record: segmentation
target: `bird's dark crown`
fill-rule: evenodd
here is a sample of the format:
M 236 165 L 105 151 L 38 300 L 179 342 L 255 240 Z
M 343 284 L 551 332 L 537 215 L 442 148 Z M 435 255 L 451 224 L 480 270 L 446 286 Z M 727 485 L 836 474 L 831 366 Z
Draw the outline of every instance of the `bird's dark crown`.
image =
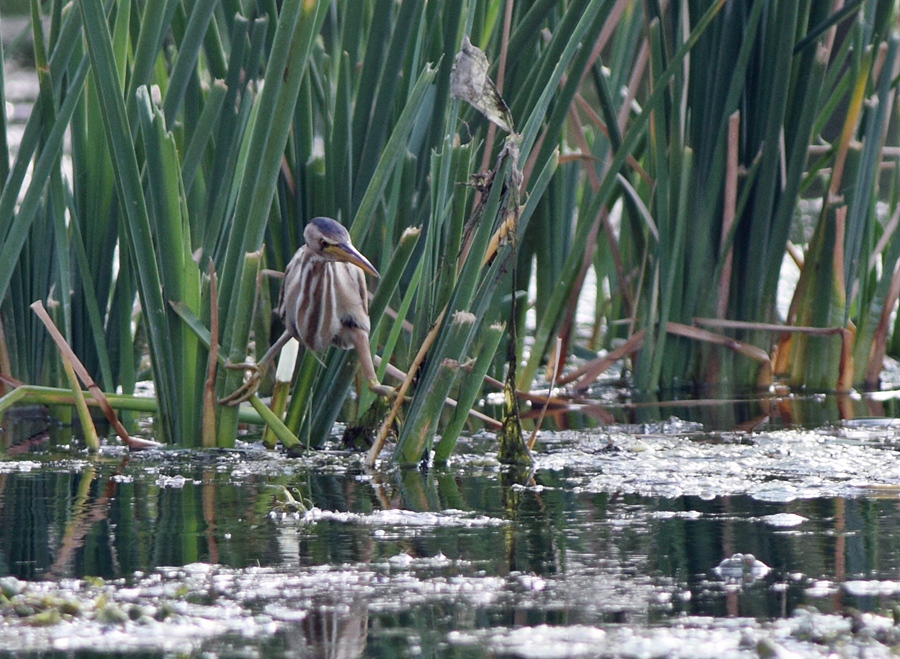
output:
M 325 217 L 317 217 L 310 220 L 305 231 L 305 237 L 312 235 L 324 239 L 331 244 L 350 243 L 350 238 L 349 233 L 345 227 L 335 220 Z

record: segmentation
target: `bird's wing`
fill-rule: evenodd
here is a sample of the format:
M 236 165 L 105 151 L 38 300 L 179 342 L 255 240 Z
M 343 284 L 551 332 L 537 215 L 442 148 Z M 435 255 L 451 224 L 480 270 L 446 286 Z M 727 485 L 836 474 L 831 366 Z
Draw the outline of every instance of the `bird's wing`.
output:
M 283 322 L 287 322 L 285 316 L 287 312 L 284 303 L 287 291 L 300 285 L 300 274 L 302 270 L 301 266 L 307 248 L 305 245 L 296 251 L 294 255 L 286 267 L 280 290 L 277 308 L 277 312 Z

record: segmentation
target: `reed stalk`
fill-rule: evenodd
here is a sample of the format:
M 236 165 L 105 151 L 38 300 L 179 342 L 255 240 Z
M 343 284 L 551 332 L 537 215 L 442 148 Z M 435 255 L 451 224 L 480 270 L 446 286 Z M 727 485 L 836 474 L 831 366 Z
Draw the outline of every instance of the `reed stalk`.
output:
M 58 301 L 60 331 L 92 378 L 106 391 L 133 392 L 139 379 L 152 379 L 161 441 L 186 445 L 234 443 L 238 421 L 264 414 L 291 450 L 325 443 L 338 420 L 353 424 L 372 408 L 373 394 L 355 388 L 355 356 L 343 351 L 301 355 L 288 401 L 289 376 L 279 379 L 277 412 L 220 409 L 207 385 L 214 370 L 219 398 L 240 386 L 242 373 L 220 368 L 263 353 L 279 284 L 256 273 L 283 269 L 302 241 L 303 226 L 315 215 L 335 216 L 384 276 L 373 287 L 371 343 L 384 378 L 390 365 L 409 373 L 393 413 L 404 419 L 392 460 L 405 466 L 420 463 L 440 434 L 436 459 L 448 460 L 485 375 L 502 376 L 508 345 L 525 365 L 517 371 L 517 389 L 530 390 L 553 346 L 551 371 L 585 389 L 612 360 L 600 356 L 584 370 L 571 370 L 569 357 L 603 347 L 632 365 L 635 387 L 648 392 L 683 386 L 752 386 L 770 380 L 770 367 L 800 387 L 833 388 L 876 382 L 881 356 L 900 350 L 900 331 L 892 320 L 899 254 L 879 203 L 893 216 L 898 206 L 897 179 L 881 172 L 896 131 L 897 7 L 872 0 L 843 3 L 777 0 L 647 3 L 624 0 L 539 0 L 526 7 L 504 0 L 375 1 L 287 0 L 253 9 L 234 2 L 224 12 L 208 3 L 79 0 L 69 6 L 52 2 L 48 31 L 38 1 L 30 3 L 39 94 L 12 160 L 5 112 L 0 113 L 0 364 L 7 377 L 60 389 L 64 375 L 49 358 L 54 349 L 29 309 L 34 300 Z M 464 37 L 482 51 L 516 132 L 503 136 L 479 108 L 452 97 L 451 76 Z M 790 311 L 780 314 L 775 297 L 790 237 L 803 249 L 803 270 Z M 535 328 L 525 328 L 525 303 L 504 335 L 497 324 L 535 281 Z M 593 273 L 593 336 L 584 343 L 576 314 Z M 822 211 L 803 226 L 796 209 L 813 196 L 823 198 Z M 444 398 L 457 390 L 462 407 L 444 415 Z M 694 326 L 712 316 L 725 323 L 713 334 Z M 810 333 L 767 329 L 786 325 L 813 329 Z M 215 292 L 205 269 L 211 262 L 218 277 Z

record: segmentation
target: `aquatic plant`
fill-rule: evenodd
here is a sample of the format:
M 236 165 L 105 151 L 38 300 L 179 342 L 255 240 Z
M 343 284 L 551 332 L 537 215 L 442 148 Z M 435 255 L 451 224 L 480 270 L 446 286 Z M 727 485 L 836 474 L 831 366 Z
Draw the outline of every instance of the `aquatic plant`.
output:
M 383 442 L 402 415 L 393 461 L 416 465 L 437 443 L 437 459 L 448 458 L 471 406 L 519 360 L 516 396 L 525 397 L 546 358 L 561 381 L 586 389 L 612 360 L 632 356 L 635 386 L 647 392 L 687 384 L 768 385 L 781 374 L 794 385 L 839 389 L 876 381 L 884 353 L 900 347 L 890 314 L 897 300 L 896 169 L 885 169 L 894 128 L 897 56 L 894 3 L 855 0 L 832 12 L 828 3 L 782 1 L 645 3 L 629 0 L 373 2 L 294 0 L 265 4 L 77 0 L 49 3 L 46 35 L 40 3 L 32 0 L 32 28 L 40 91 L 14 159 L 0 140 L 0 374 L 31 384 L 71 389 L 32 303 L 42 299 L 67 342 L 103 391 L 123 391 L 110 405 L 147 408 L 133 394 L 138 381 L 152 379 L 158 437 L 185 446 L 232 446 L 239 420 L 264 420 L 291 450 L 320 444 L 338 420 L 377 427 L 376 396 L 365 390 L 345 406 L 356 373 L 352 354 L 334 350 L 285 364 L 273 409 L 251 397 L 254 413 L 215 402 L 239 387 L 244 373 L 220 367 L 266 351 L 277 278 L 302 240 L 303 225 L 318 214 L 337 218 L 382 274 L 370 303 L 372 341 L 383 382 L 390 364 L 409 374 L 375 442 Z M 789 252 L 803 268 L 789 313 L 780 318 L 775 300 L 783 261 Z M 579 340 L 574 316 L 591 269 L 596 275 L 594 333 Z M 799 255 L 799 203 L 813 196 L 824 199 L 802 259 Z M 486 98 L 453 89 L 453 70 L 467 59 Z M 573 372 L 570 357 L 586 349 L 611 351 Z M 524 325 L 528 282 L 535 281 L 536 327 Z M 52 392 L 31 388 L 2 403 Z M 63 145 L 71 134 L 71 177 Z M 444 411 L 447 397 L 459 399 L 457 411 Z

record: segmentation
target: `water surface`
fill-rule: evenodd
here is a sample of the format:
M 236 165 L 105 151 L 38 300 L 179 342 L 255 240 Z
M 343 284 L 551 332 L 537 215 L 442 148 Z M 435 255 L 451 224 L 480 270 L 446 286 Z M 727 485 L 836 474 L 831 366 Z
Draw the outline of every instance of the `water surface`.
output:
M 900 639 L 891 611 L 900 609 L 899 430 L 888 417 L 838 421 L 808 430 L 771 418 L 751 431 L 714 431 L 684 410 L 662 421 L 542 433 L 534 473 L 510 473 L 493 460 L 493 437 L 480 436 L 461 442 L 452 464 L 441 469 L 365 471 L 361 455 L 332 448 L 292 460 L 249 441 L 230 451 L 153 451 L 130 455 L 113 446 L 89 457 L 65 429 L 10 442 L 0 465 L 0 606 L 0 653 L 99 656 L 122 652 L 216 656 L 434 656 L 445 657 L 678 656 L 753 657 L 772 652 L 780 656 L 888 656 Z

